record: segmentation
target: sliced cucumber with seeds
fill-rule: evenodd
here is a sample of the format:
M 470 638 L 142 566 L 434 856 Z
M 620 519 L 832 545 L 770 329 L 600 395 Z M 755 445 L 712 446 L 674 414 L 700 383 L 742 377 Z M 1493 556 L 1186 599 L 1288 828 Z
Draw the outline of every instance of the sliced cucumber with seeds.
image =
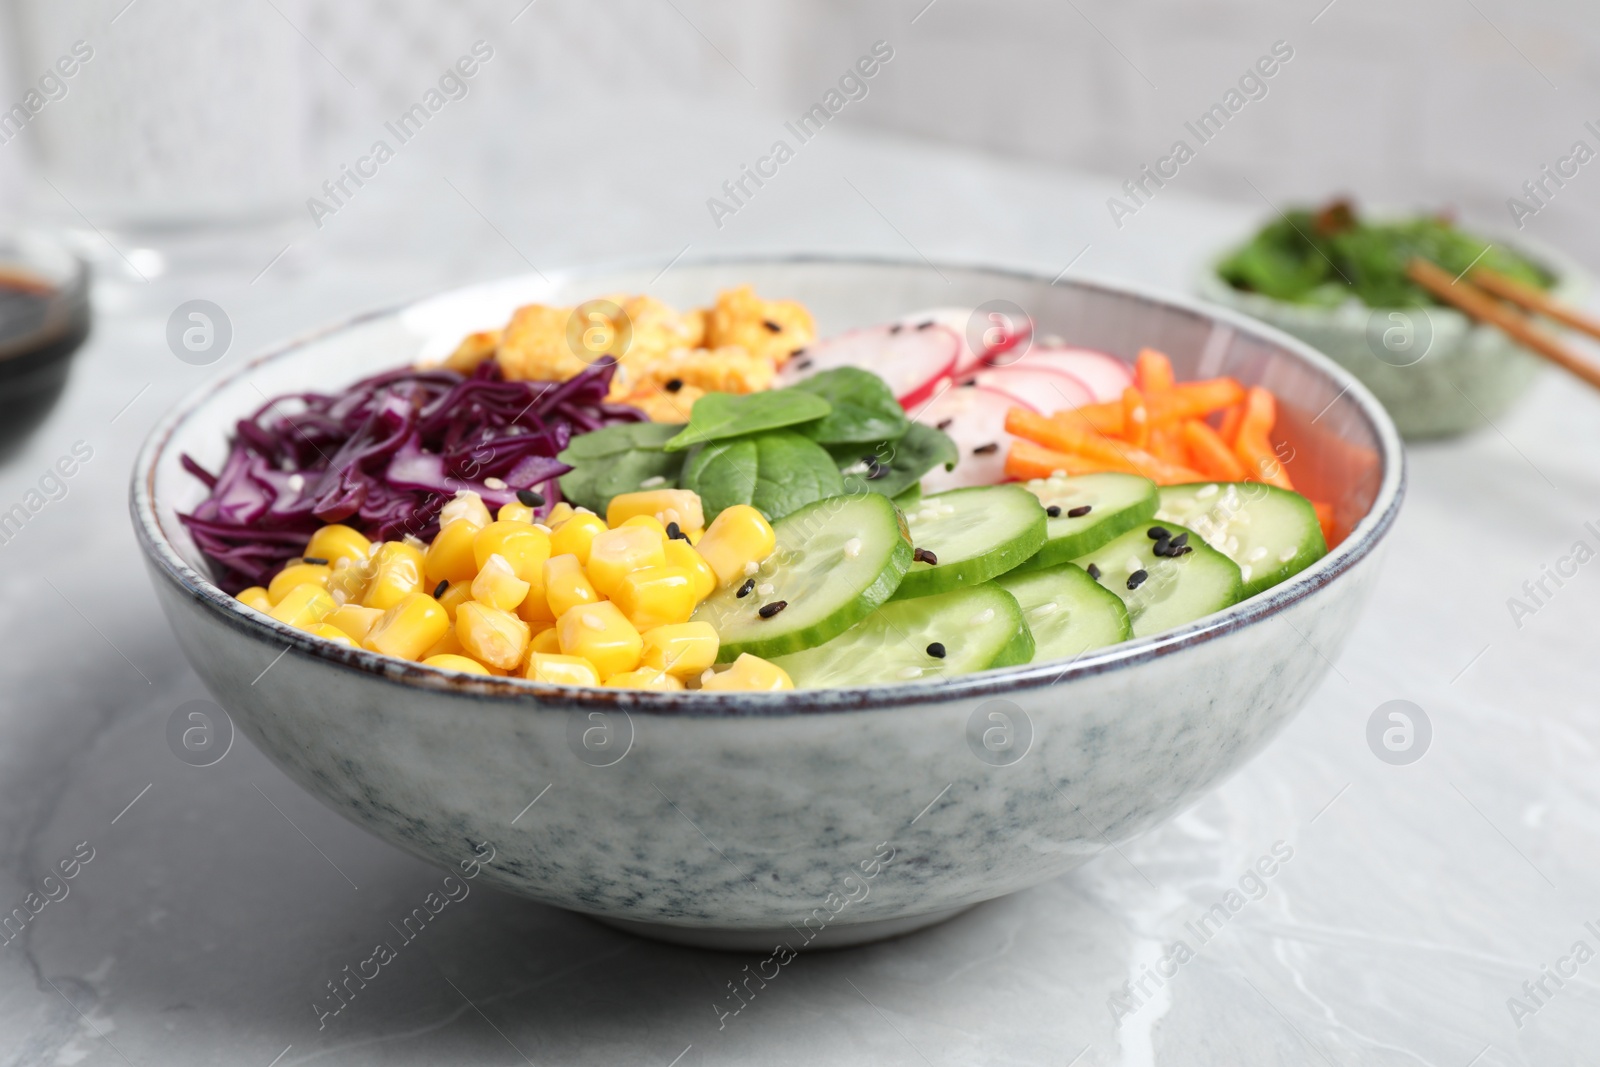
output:
M 1288 579 L 1326 554 L 1327 547 L 1316 513 L 1309 501 L 1297 493 L 1258 483 L 1219 483 L 1170 486 L 1161 488 L 1158 518 L 1186 525 L 1239 565 L 1246 598 Z
M 743 652 L 767 658 L 816 646 L 846 631 L 891 597 L 911 563 L 912 550 L 898 511 L 886 496 L 872 493 L 823 499 L 792 512 L 774 524 L 776 548 L 748 579 L 736 579 L 701 602 L 692 619 L 711 623 L 720 637 L 719 662 L 730 662 Z
M 1034 640 L 1016 598 L 992 582 L 930 596 L 886 604 L 856 626 L 823 645 L 774 659 L 800 688 L 890 684 L 937 679 L 984 670 L 1027 663 L 1034 655 Z
M 1035 642 L 1034 663 L 1075 658 L 1089 651 L 1126 640 L 1133 636 L 1128 611 L 1120 598 L 1101 586 L 1077 565 L 1068 563 L 1042 569 L 1010 572 L 993 581 L 1016 597 Z
M 1239 567 L 1225 555 L 1210 547 L 1196 534 L 1172 522 L 1139 525 L 1075 561 L 1103 586 L 1123 600 L 1128 612 L 1134 637 L 1149 636 L 1224 609 L 1242 599 L 1243 587 Z M 1164 551 L 1178 555 L 1157 555 L 1157 548 L 1165 543 Z
M 1046 543 L 1033 558 L 1022 565 L 1024 569 L 1047 567 L 1074 559 L 1101 546 L 1125 531 L 1155 517 L 1158 501 L 1157 485 L 1148 479 L 1132 474 L 1107 472 L 1103 473 L 1036 479 L 1021 483 L 1021 487 L 1034 494 L 1047 509 L 1058 508 L 1058 515 L 1048 519 Z
M 966 586 L 974 586 L 1014 568 L 1036 553 L 1046 538 L 1047 516 L 1037 497 L 1015 484 L 960 489 L 927 496 L 905 513 L 913 544 L 919 550 L 895 597 L 905 599 L 931 595 Z M 924 558 L 930 552 L 934 561 Z

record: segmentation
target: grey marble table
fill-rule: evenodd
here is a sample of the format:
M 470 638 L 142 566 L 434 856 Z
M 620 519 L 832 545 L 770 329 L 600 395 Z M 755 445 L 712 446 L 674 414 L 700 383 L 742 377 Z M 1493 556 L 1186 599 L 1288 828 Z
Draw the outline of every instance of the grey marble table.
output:
M 79 441 L 93 455 L 0 553 L 6 592 L 0 603 L 0 908 L 20 906 L 64 860 L 77 874 L 0 953 L 0 1061 L 9 1064 L 679 1064 L 1429 1064 L 1447 1067 L 1600 1063 L 1600 850 L 1595 575 L 1582 566 L 1519 620 L 1506 603 L 1581 542 L 1600 548 L 1600 401 L 1553 372 L 1504 421 L 1458 441 L 1412 449 L 1412 486 L 1379 589 L 1358 630 L 1303 713 L 1254 763 L 1168 827 L 1106 853 L 1070 876 L 982 907 L 922 934 L 857 950 L 804 956 L 720 1026 L 715 1008 L 746 959 L 643 942 L 559 911 L 476 889 L 321 1030 L 312 1003 L 434 885 L 438 873 L 345 823 L 289 782 L 242 739 L 213 767 L 180 763 L 164 737 L 173 708 L 204 695 L 155 606 L 125 512 L 130 454 L 166 405 L 275 338 L 447 286 L 562 263 L 760 248 L 842 249 L 1013 262 L 1183 287 L 1203 255 L 1260 213 L 1168 191 L 1118 231 L 1104 212 L 1109 181 L 831 129 L 718 230 L 703 202 L 772 132 L 766 119 L 701 110 L 686 118 L 663 104 L 634 123 L 650 166 L 601 166 L 582 176 L 503 146 L 467 155 L 487 138 L 472 117 L 399 161 L 319 231 L 304 216 L 277 229 L 154 241 L 108 231 L 114 250 L 96 240 L 98 325 L 60 405 L 0 469 L 0 508 L 20 500 Z M 228 356 L 209 368 L 178 362 L 163 339 L 170 311 L 195 297 L 221 304 L 235 332 Z M 1425 757 L 1405 767 L 1380 761 L 1366 740 L 1372 712 L 1395 698 L 1424 708 L 1433 732 Z M 580 137 L 593 118 L 575 109 L 540 126 L 549 144 Z M 1157 966 L 1178 939 L 1192 954 L 1170 979 Z M 1245 901 L 1222 925 L 1203 918 L 1232 891 Z M 1274 875 L 1257 881 L 1248 872 L 1276 849 Z

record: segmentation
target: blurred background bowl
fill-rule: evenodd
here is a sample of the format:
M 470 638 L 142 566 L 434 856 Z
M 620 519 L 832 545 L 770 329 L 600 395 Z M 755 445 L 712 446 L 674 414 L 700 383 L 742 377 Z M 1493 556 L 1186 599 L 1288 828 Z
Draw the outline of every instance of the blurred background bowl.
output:
M 87 337 L 90 329 L 89 272 L 86 264 L 59 240 L 40 231 L 28 229 L 0 236 L 0 455 L 22 440 L 43 419 L 58 398 L 66 382 L 71 358 Z

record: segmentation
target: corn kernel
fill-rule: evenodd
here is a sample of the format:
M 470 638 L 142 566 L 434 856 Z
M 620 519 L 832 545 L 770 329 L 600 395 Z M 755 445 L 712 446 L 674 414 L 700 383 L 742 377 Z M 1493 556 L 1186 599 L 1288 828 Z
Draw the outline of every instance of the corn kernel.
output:
M 548 683 L 581 686 L 599 686 L 600 680 L 593 664 L 581 657 L 555 654 L 535 653 L 529 656 L 524 675 L 527 679 Z
M 608 687 L 661 691 L 672 691 L 685 689 L 684 683 L 673 675 L 646 666 L 635 670 L 614 675 L 604 683 Z
M 497 553 L 490 555 L 471 585 L 472 598 L 476 601 L 506 611 L 512 611 L 520 605 L 530 591 L 530 583 L 518 578 L 504 557 Z
M 477 533 L 473 549 L 477 568 L 481 570 L 491 555 L 498 554 L 505 558 L 518 579 L 531 583 L 553 553 L 551 537 L 530 524 L 498 521 L 489 524 Z
M 735 505 L 722 510 L 695 547 L 706 560 L 716 575 L 720 585 L 725 586 L 734 581 L 743 581 L 745 565 L 750 562 L 761 563 L 773 551 L 776 541 L 773 529 L 759 511 L 748 505 Z
M 496 513 L 496 520 L 501 521 L 507 521 L 522 522 L 532 524 L 535 520 L 535 514 L 534 509 L 517 501 L 512 501 L 502 506 Z
M 369 608 L 354 604 L 345 604 L 340 606 L 323 620 L 327 624 L 337 627 L 356 642 L 363 640 L 384 613 L 381 609 Z
M 627 526 L 600 532 L 593 538 L 586 566 L 587 576 L 599 595 L 610 597 L 627 574 L 640 569 L 665 565 L 665 537 L 653 530 L 636 526 Z
M 545 523 L 549 527 L 553 528 L 564 522 L 575 514 L 575 510 L 570 503 L 563 501 L 553 506 L 546 518 Z
M 601 599 L 585 574 L 576 556 L 569 554 L 553 556 L 545 565 L 543 574 L 546 597 L 549 610 L 556 619 L 574 606 L 596 603 Z
M 474 553 L 474 542 L 480 528 L 472 525 L 470 521 L 459 519 L 443 527 L 428 548 L 425 557 L 426 580 L 434 585 L 441 581 L 455 582 L 472 579 L 478 568 Z
M 409 660 L 417 660 L 450 630 L 450 621 L 444 610 L 434 598 L 422 593 L 413 593 L 404 596 L 386 611 L 383 617 L 377 621 L 361 643 L 368 650 Z
M 323 564 L 290 563 L 272 578 L 267 588 L 268 599 L 274 604 L 281 602 L 290 590 L 301 585 L 312 584 L 320 588 L 326 589 L 331 573 L 331 568 Z
M 687 622 L 695 609 L 694 581 L 690 572 L 682 567 L 657 566 L 633 571 L 624 577 L 614 592 L 613 602 L 640 631 L 663 625 Z
M 465 654 L 465 651 L 457 637 L 453 622 L 451 627 L 436 641 L 424 651 L 419 658 L 424 659 L 434 655 L 449 654 Z
M 535 580 L 529 582 L 529 592 L 516 610 L 517 614 L 534 629 L 548 628 L 554 624 L 556 617 L 548 602 L 546 586 L 546 576 L 548 572 L 548 560 L 546 565 L 537 576 Z
M 424 559 L 421 551 L 403 542 L 385 542 L 377 550 L 373 558 L 373 574 L 362 599 L 363 605 L 388 610 L 409 596 L 422 591 Z
M 254 586 L 243 590 L 236 596 L 237 600 L 252 608 L 265 613 L 270 611 L 273 604 L 267 591 L 264 587 Z
M 702 683 L 702 689 L 713 691 L 771 691 L 790 690 L 794 688 L 792 681 L 782 668 L 764 659 L 746 653 L 740 655 L 728 670 L 713 675 Z
M 638 526 L 653 530 L 665 540 L 668 536 L 666 528 L 660 520 L 651 515 L 641 515 L 633 516 L 624 522 L 612 527 L 614 529 L 624 527 L 633 527 Z
M 664 525 L 675 521 L 683 532 L 698 531 L 705 527 L 702 501 L 694 491 L 679 489 L 656 489 L 616 495 L 610 502 L 607 509 L 607 521 L 614 527 L 640 515 L 651 516 Z
M 332 562 L 332 573 L 326 587 L 337 603 L 346 603 L 359 602 L 362 598 L 375 570 L 374 562 L 370 559 L 354 560 L 342 558 Z
M 425 665 L 442 669 L 488 676 L 491 672 L 483 665 L 469 657 L 456 654 L 443 653 L 426 656 L 421 662 Z
M 550 654 L 558 654 L 560 650 L 559 641 L 555 627 L 551 626 L 540 631 L 532 637 L 529 647 L 531 653 Z
M 441 529 L 457 521 L 466 521 L 475 529 L 480 529 L 490 523 L 491 519 L 488 509 L 477 492 L 466 490 L 462 490 L 441 509 L 439 520 Z
M 510 612 L 478 602 L 462 604 L 457 612 L 455 630 L 457 638 L 468 655 L 488 665 L 508 670 L 517 666 L 524 656 L 530 636 L 529 626 Z
M 719 639 L 714 627 L 707 622 L 686 622 L 655 627 L 642 632 L 641 662 L 643 666 L 667 672 L 680 678 L 688 678 L 699 674 L 714 665 L 719 645 Z
M 322 622 L 305 628 L 310 634 L 353 648 L 359 647 L 349 634 L 337 626 Z
M 444 592 L 437 597 L 453 624 L 456 612 L 461 605 L 473 599 L 472 591 L 473 581 L 467 580 L 462 580 L 449 583 Z
M 596 515 L 588 513 L 577 513 L 554 529 L 550 539 L 550 550 L 553 555 L 570 553 L 578 557 L 581 563 L 587 564 L 593 540 L 600 533 L 607 529 L 606 523 Z
M 290 625 L 304 628 L 322 622 L 336 607 L 333 599 L 321 586 L 313 584 L 295 586 L 268 612 L 272 618 Z
M 602 680 L 637 667 L 642 649 L 642 640 L 637 630 L 614 604 L 606 602 L 572 607 L 562 614 L 557 624 L 558 639 L 563 654 L 581 656 L 591 662 Z
M 696 601 L 703 600 L 717 589 L 717 577 L 705 559 L 692 544 L 681 539 L 669 539 L 665 545 L 666 565 L 684 568 L 690 572 Z
M 335 523 L 323 526 L 313 533 L 307 545 L 304 555 L 308 557 L 326 559 L 330 564 L 339 559 L 355 561 L 366 560 L 372 549 L 372 543 L 361 533 L 349 526 Z

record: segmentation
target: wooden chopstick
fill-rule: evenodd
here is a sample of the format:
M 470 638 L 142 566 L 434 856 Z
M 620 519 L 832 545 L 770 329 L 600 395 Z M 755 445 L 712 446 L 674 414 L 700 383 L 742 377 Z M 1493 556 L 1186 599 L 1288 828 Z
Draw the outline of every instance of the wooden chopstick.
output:
M 1419 257 L 1412 260 L 1407 267 L 1407 275 L 1435 296 L 1477 320 L 1496 327 L 1523 346 L 1600 389 L 1600 369 L 1533 324 L 1531 320 L 1472 283 L 1456 279 L 1435 264 Z
M 1555 300 L 1546 293 L 1486 267 L 1478 267 L 1469 272 L 1469 279 L 1481 288 L 1524 309 L 1543 315 L 1600 340 L 1600 321 Z

